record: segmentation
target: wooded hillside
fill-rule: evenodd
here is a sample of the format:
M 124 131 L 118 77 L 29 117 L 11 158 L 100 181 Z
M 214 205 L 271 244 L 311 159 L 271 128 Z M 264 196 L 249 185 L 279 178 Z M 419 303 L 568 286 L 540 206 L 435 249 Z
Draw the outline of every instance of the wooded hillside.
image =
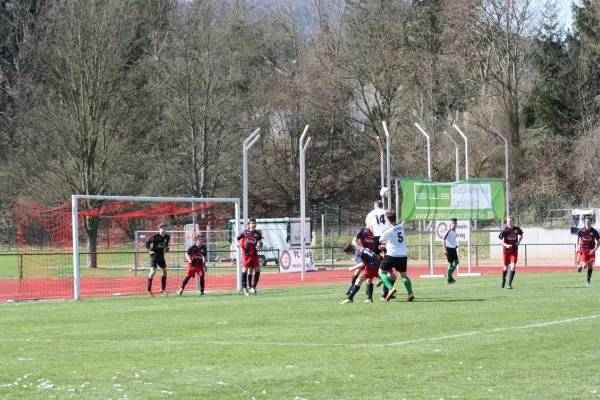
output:
M 427 176 L 425 140 L 413 125 L 416 121 L 432 135 L 433 181 L 455 181 L 454 146 L 442 132 L 462 141 L 451 125 L 455 122 L 470 138 L 470 177 L 504 177 L 504 145 L 489 129 L 492 125 L 510 138 L 511 210 L 518 210 L 521 223 L 541 221 L 549 209 L 600 205 L 595 158 L 600 152 L 600 4 L 587 0 L 574 11 L 574 29 L 565 33 L 557 16 L 556 1 L 510 0 L 423 0 L 412 3 L 399 0 L 311 0 L 299 5 L 292 0 L 277 5 L 253 0 L 6 0 L 0 1 L 0 198 L 0 241 L 15 243 L 11 206 L 17 201 L 56 207 L 74 194 L 223 197 L 242 197 L 242 141 L 258 126 L 263 135 L 249 153 L 250 215 L 260 217 L 299 215 L 298 139 L 307 123 L 314 145 L 306 155 L 308 212 L 320 213 L 323 204 L 340 204 L 344 224 L 359 226 L 379 191 L 380 164 L 377 136 L 384 138 L 381 121 L 387 121 L 391 135 L 393 176 Z

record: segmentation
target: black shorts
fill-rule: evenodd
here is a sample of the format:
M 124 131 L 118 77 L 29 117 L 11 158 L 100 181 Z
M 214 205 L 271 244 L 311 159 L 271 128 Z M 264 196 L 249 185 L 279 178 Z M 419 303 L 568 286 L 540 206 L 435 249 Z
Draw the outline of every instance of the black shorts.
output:
M 378 255 L 382 252 L 381 251 L 379 248 L 380 244 L 379 238 L 380 240 L 380 236 L 374 236 L 373 239 L 373 252 L 377 255 Z
M 166 261 L 163 259 L 157 259 L 154 257 L 152 257 L 151 260 L 151 268 L 155 269 L 155 268 L 159 267 L 162 268 L 166 268 Z
M 383 271 L 388 272 L 395 268 L 399 272 L 405 273 L 407 270 L 407 256 L 395 257 L 390 256 L 386 255 L 383 259 L 382 264 L 381 262 L 380 269 Z
M 455 261 L 458 261 L 458 256 L 457 249 L 455 248 L 447 248 L 447 260 L 450 264 L 451 263 Z

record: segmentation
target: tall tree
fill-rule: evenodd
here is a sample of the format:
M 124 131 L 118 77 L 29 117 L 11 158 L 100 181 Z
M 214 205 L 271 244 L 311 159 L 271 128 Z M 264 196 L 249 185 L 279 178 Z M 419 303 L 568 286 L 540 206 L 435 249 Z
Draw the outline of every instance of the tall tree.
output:
M 233 158 L 232 149 L 238 149 L 233 143 L 239 143 L 241 128 L 244 124 L 243 114 L 251 95 L 250 80 L 251 66 L 254 56 L 254 38 L 259 36 L 256 26 L 249 21 L 244 2 L 237 1 L 227 2 L 212 0 L 199 0 L 189 4 L 182 4 L 173 16 L 171 33 L 161 50 L 150 60 L 158 79 L 152 85 L 152 91 L 160 101 L 162 112 L 163 128 L 156 140 L 161 143 L 156 150 L 163 152 L 163 156 L 173 161 L 172 165 L 166 165 L 164 170 L 171 181 L 171 188 L 176 192 L 192 196 L 207 197 L 226 186 L 231 173 L 229 158 Z
M 519 148 L 521 144 L 522 116 L 522 108 L 531 91 L 531 74 L 530 67 L 533 56 L 537 50 L 533 38 L 537 37 L 549 16 L 534 0 L 477 0 L 475 5 L 478 13 L 477 23 L 471 27 L 473 37 L 472 41 L 478 54 L 479 62 L 479 69 L 482 73 L 481 77 L 483 81 L 486 95 L 499 101 L 503 115 L 503 124 L 508 132 L 510 140 L 512 146 Z M 543 8 L 553 7 L 553 1 L 548 1 Z M 491 120 L 482 115 L 481 119 L 490 124 Z
M 67 193 L 94 195 L 108 194 L 128 185 L 128 172 L 136 163 L 134 146 L 135 134 L 130 128 L 136 119 L 137 99 L 130 95 L 133 70 L 131 56 L 135 41 L 136 22 L 132 0 L 66 0 L 53 3 L 36 38 L 35 49 L 38 64 L 39 86 L 35 93 L 37 97 L 30 123 L 30 160 L 35 160 L 33 166 L 38 172 L 45 171 L 38 175 L 44 189 L 64 199 Z M 83 220 L 88 239 L 88 254 L 95 253 L 99 219 L 91 217 Z M 95 258 L 89 256 L 88 267 L 95 267 Z

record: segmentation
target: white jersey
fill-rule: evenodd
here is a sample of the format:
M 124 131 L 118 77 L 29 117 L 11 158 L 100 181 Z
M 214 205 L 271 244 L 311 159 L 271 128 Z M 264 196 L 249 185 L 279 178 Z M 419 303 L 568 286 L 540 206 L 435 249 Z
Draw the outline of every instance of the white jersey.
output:
M 392 226 L 383 233 L 380 238 L 380 241 L 385 241 L 386 249 L 386 255 L 394 257 L 407 257 L 407 250 L 405 240 L 405 235 L 404 228 L 402 224 L 397 224 Z
M 373 236 L 377 237 L 381 236 L 383 232 L 391 226 L 385 215 L 386 210 L 378 208 L 370 212 L 367 216 L 365 220 L 366 226 L 371 228 L 372 233 L 373 231 Z
M 444 238 L 445 242 L 445 246 L 448 248 L 457 248 L 457 234 L 455 230 L 451 229 L 449 229 L 446 233 L 445 237 Z

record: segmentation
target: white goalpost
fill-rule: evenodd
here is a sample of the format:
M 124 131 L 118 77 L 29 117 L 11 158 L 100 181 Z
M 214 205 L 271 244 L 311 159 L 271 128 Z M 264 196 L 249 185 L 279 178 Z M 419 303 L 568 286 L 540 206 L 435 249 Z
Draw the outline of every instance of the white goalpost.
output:
M 109 196 L 87 195 L 72 195 L 71 202 L 72 238 L 73 287 L 74 291 L 73 297 L 75 300 L 80 299 L 81 291 L 80 260 L 80 215 L 79 200 L 90 200 L 124 202 L 142 202 L 166 203 L 170 202 L 177 203 L 188 203 L 191 205 L 196 205 L 204 203 L 230 203 L 234 205 L 236 223 L 234 228 L 235 236 L 239 236 L 240 216 L 240 198 L 201 198 L 169 197 L 148 197 L 126 196 Z M 241 290 L 241 250 L 237 247 L 236 254 L 236 286 L 238 291 Z M 136 248 L 135 267 L 137 269 L 139 265 L 139 241 L 140 231 L 135 231 L 136 242 L 134 246 Z M 195 215 L 196 211 L 194 211 L 192 226 L 196 227 Z M 221 231 L 216 228 L 212 233 Z M 164 217 L 171 215 L 165 212 Z M 178 243 L 180 247 L 186 244 Z M 201 229 L 200 233 L 204 232 L 209 233 Z

